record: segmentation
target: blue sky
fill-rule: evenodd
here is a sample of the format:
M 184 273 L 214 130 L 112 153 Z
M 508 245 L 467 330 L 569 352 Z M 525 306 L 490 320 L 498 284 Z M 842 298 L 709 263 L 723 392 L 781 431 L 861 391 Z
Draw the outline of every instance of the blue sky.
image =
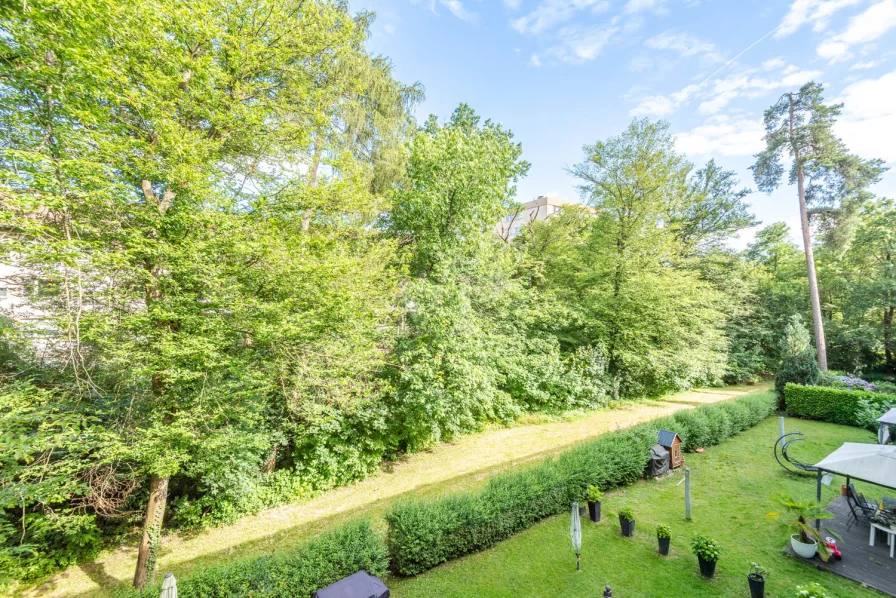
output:
M 711 158 L 738 172 L 744 185 L 754 188 L 748 167 L 762 144 L 761 112 L 783 94 L 812 79 L 825 84 L 828 98 L 846 104 L 838 131 L 852 151 L 864 157 L 878 157 L 896 167 L 896 0 L 502 0 L 354 0 L 352 10 L 369 9 L 378 14 L 369 48 L 392 58 L 398 79 L 424 83 L 427 99 L 417 112 L 420 119 L 431 113 L 445 119 L 461 101 L 468 103 L 482 116 L 502 123 L 514 132 L 533 168 L 519 186 L 518 201 L 548 194 L 578 201 L 574 180 L 565 169 L 582 159 L 582 146 L 621 132 L 633 117 L 665 118 L 676 135 L 678 149 L 699 165 Z M 785 188 L 771 195 L 756 193 L 749 197 L 756 215 L 766 223 L 784 220 L 795 226 L 798 214 L 794 189 Z M 896 198 L 896 172 L 888 173 L 875 191 Z M 750 230 L 735 245 L 743 246 L 753 235 Z

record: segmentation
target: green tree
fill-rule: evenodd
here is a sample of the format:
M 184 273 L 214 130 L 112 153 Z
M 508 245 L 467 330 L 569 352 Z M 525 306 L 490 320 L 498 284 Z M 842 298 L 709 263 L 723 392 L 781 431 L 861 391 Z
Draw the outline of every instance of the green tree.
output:
M 667 388 L 686 387 L 698 381 L 712 381 L 720 378 L 724 367 L 725 355 L 723 331 L 724 315 L 719 308 L 719 296 L 712 285 L 700 280 L 699 275 L 683 267 L 685 248 L 679 233 L 682 225 L 691 223 L 684 217 L 672 227 L 668 223 L 689 210 L 681 198 L 687 195 L 690 164 L 675 152 L 667 124 L 635 120 L 622 135 L 585 147 L 586 160 L 572 169 L 582 183 L 579 190 L 596 212 L 588 242 L 583 245 L 575 293 L 587 315 L 583 335 L 606 343 L 609 373 L 617 379 L 625 393 L 657 393 Z
M 784 172 L 781 156 L 786 155 L 793 160 L 789 175 L 789 183 L 797 185 L 803 241 L 807 267 L 817 357 L 820 369 L 827 370 L 827 354 L 822 311 L 809 223 L 809 204 L 826 208 L 831 215 L 848 216 L 856 212 L 856 206 L 867 198 L 866 187 L 877 180 L 883 170 L 881 160 L 865 161 L 849 154 L 841 140 L 834 135 L 832 128 L 842 106 L 824 104 L 822 86 L 810 81 L 798 91 L 784 94 L 779 101 L 765 112 L 766 148 L 756 156 L 756 161 L 752 168 L 755 180 L 760 190 L 770 193 L 780 186 Z
M 712 160 L 694 173 L 680 201 L 680 205 L 673 214 L 671 222 L 688 251 L 717 249 L 740 230 L 759 223 L 749 211 L 749 205 L 743 201 L 750 192 L 746 189 L 738 189 L 739 183 L 734 172 L 723 169 Z
M 53 1 L 3 6 L 0 42 L 4 83 L 0 96 L 3 225 L 13 234 L 5 257 L 20 265 L 31 302 L 47 315 L 37 332 L 70 382 L 62 396 L 101 419 L 109 432 L 92 457 L 112 475 L 125 462 L 146 491 L 144 529 L 133 583 L 142 588 L 151 577 L 172 476 L 192 476 L 211 493 L 243 484 L 269 456 L 284 428 L 269 417 L 273 405 L 301 419 L 326 400 L 360 395 L 371 377 L 358 376 L 358 385 L 346 385 L 349 355 L 365 366 L 382 358 L 377 327 L 394 289 L 387 267 L 394 245 L 373 243 L 372 220 L 383 200 L 372 194 L 380 151 L 407 123 L 407 93 L 389 78 L 388 68 L 363 55 L 366 20 L 353 18 L 342 4 L 326 2 L 194 2 L 186 12 L 177 1 L 140 5 L 113 0 Z M 325 185 L 308 184 L 322 125 L 349 122 L 342 138 L 325 147 L 331 166 Z M 302 215 L 313 208 L 321 230 L 302 235 Z M 386 97 L 390 106 L 374 106 L 371 99 Z M 302 443 L 294 443 L 294 460 L 301 460 Z M 373 78 L 388 90 L 368 90 Z

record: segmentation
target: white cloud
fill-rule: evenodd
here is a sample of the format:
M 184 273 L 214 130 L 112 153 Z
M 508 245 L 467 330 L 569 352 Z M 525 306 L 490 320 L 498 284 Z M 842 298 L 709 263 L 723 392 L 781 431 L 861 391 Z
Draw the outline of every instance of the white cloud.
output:
M 620 30 L 618 26 L 598 26 L 589 28 L 569 27 L 562 29 L 559 33 L 560 43 L 548 49 L 547 53 L 561 62 L 578 63 L 592 60 L 598 56 L 605 46 L 609 44 Z
M 878 65 L 883 61 L 867 61 L 853 64 L 850 68 L 850 70 L 868 70 Z
M 864 79 L 847 86 L 837 100 L 843 103 L 842 117 L 836 124 L 836 132 L 843 139 L 850 151 L 864 158 L 881 158 L 890 163 L 896 163 L 896 146 L 891 142 L 896 136 L 896 103 L 892 102 L 896 94 L 896 69 L 876 79 Z
M 675 135 L 676 149 L 688 155 L 752 156 L 763 149 L 764 143 L 763 139 L 765 132 L 762 121 L 721 115 L 710 118 L 706 123 L 686 132 Z
M 629 112 L 631 116 L 666 116 L 692 100 L 701 99 L 698 109 L 699 114 L 710 115 L 719 113 L 733 101 L 742 96 L 749 98 L 759 98 L 774 90 L 784 88 L 795 88 L 822 75 L 820 71 L 801 70 L 793 65 L 783 68 L 781 78 L 771 79 L 754 76 L 756 69 L 749 69 L 728 76 L 711 83 L 692 84 L 678 91 L 668 95 L 656 95 L 643 98 L 639 104 Z
M 628 0 L 625 9 L 625 13 L 632 13 L 651 10 L 655 10 L 659 12 L 664 12 L 667 10 L 662 6 L 666 0 Z
M 521 4 L 522 0 L 504 0 L 504 4 L 507 8 L 511 10 L 515 10 L 519 8 Z
M 666 96 L 658 95 L 646 97 L 634 108 L 629 113 L 632 117 L 645 116 L 665 116 L 673 112 L 686 103 L 694 96 L 704 88 L 701 85 L 693 84 L 685 87 L 678 91 Z
M 530 65 L 534 67 L 540 67 L 542 63 L 540 58 L 537 55 L 533 54 L 530 59 Z
M 851 55 L 850 50 L 852 46 L 874 41 L 896 26 L 896 0 L 881 0 L 850 20 L 849 24 L 845 30 L 833 37 L 822 42 L 817 48 L 818 55 L 832 62 L 838 62 L 848 59 Z
M 446 7 L 457 18 L 468 21 L 472 21 L 476 19 L 477 15 L 474 13 L 468 11 L 460 0 L 439 0 L 440 4 Z
M 704 41 L 697 38 L 686 33 L 675 33 L 667 31 L 645 41 L 645 46 L 652 49 L 673 51 L 684 57 L 699 56 L 710 62 L 720 62 L 724 60 L 713 43 Z
M 604 12 L 610 8 L 610 2 L 606 0 L 543 0 L 535 9 L 528 14 L 511 21 L 511 26 L 521 33 L 541 34 L 550 29 L 569 20 L 578 12 L 587 10 L 594 14 Z
M 777 57 L 772 59 L 767 60 L 762 63 L 762 70 L 779 70 L 784 68 L 787 64 L 782 57 Z
M 780 24 L 775 36 L 779 38 L 795 33 L 805 24 L 811 24 L 816 32 L 820 32 L 826 29 L 832 15 L 841 9 L 862 3 L 864 0 L 794 0 L 789 11 Z

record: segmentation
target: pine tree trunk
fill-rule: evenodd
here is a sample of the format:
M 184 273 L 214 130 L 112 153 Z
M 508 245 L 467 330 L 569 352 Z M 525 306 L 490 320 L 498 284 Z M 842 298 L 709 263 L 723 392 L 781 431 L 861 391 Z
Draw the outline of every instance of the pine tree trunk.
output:
M 149 497 L 144 524 L 142 539 L 139 546 L 137 564 L 134 579 L 134 587 L 141 590 L 151 581 L 154 571 L 160 543 L 160 536 L 167 498 L 169 478 L 152 475 L 150 479 Z
M 827 371 L 826 345 L 815 264 L 810 232 L 804 186 L 804 175 L 800 159 L 800 151 L 794 147 L 794 158 L 796 166 L 801 226 L 808 273 L 809 289 L 813 320 L 813 324 L 818 364 L 822 372 Z M 790 127 L 791 139 L 793 138 L 794 116 L 793 96 L 790 94 Z

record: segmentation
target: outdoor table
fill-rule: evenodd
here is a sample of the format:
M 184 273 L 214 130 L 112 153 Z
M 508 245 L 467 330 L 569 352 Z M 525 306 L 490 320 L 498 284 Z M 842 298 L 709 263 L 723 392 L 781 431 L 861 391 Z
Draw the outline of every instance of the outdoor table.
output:
M 889 548 L 889 553 L 891 558 L 894 558 L 894 548 L 896 548 L 896 529 L 871 521 L 869 545 L 874 547 L 875 543 L 875 530 L 881 530 L 887 534 L 887 541 Z

